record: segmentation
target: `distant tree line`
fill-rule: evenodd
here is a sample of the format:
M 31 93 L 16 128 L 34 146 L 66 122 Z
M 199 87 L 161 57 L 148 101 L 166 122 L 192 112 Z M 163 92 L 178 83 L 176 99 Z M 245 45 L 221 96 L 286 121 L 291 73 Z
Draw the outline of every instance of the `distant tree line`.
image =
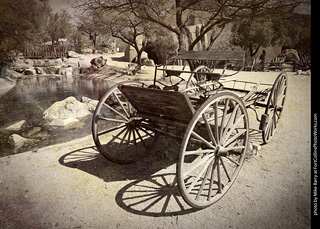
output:
M 53 12 L 47 0 L 0 0 L 0 12 L 1 16 L 0 25 L 0 67 L 5 65 L 13 59 L 16 54 L 20 52 L 25 48 L 31 48 L 37 45 L 40 45 L 50 41 L 53 44 L 57 44 L 60 38 L 66 38 L 71 41 L 76 40 L 80 36 L 80 32 L 77 31 L 72 24 L 72 18 L 66 10 L 62 10 L 59 12 Z
M 152 49 L 164 58 L 170 51 L 185 50 L 193 50 L 200 47 L 204 50 L 212 49 L 217 39 L 228 24 L 233 24 L 231 44 L 242 47 L 250 56 L 255 55 L 260 47 L 266 47 L 274 45 L 297 48 L 307 53 L 311 48 L 311 17 L 300 17 L 295 14 L 295 8 L 303 3 L 312 1 L 309 0 L 179 0 L 76 0 L 72 6 L 78 13 L 78 17 L 71 17 L 67 11 L 53 12 L 47 0 L 0 0 L 0 12 L 2 16 L 0 23 L 0 64 L 3 65 L 8 58 L 8 53 L 21 50 L 22 48 L 50 41 L 54 44 L 58 42 L 58 38 L 67 38 L 80 51 L 86 42 L 90 41 L 94 52 L 97 48 L 99 37 L 113 36 L 136 49 L 138 56 L 138 63 L 141 64 L 141 55 L 143 51 Z M 196 33 L 192 32 L 190 28 L 195 22 L 198 27 Z
M 174 36 L 178 42 L 177 46 L 179 50 L 193 50 L 201 44 L 202 49 L 207 50 L 213 47 L 214 42 L 226 26 L 231 23 L 234 24 L 233 33 L 232 44 L 239 46 L 248 51 L 248 55 L 252 56 L 256 54 L 260 47 L 267 47 L 273 45 L 280 45 L 295 46 L 298 41 L 296 40 L 300 33 L 292 34 L 292 27 L 296 32 L 298 24 L 292 21 L 294 17 L 294 10 L 297 6 L 306 1 L 291 0 L 187 0 L 84 0 L 78 0 L 72 5 L 82 13 L 93 19 L 92 25 L 98 30 L 109 31 L 113 36 L 118 38 L 135 48 L 138 54 L 138 61 L 140 53 L 159 39 L 159 37 L 170 36 Z M 200 27 L 196 34 L 192 34 L 189 26 L 195 18 Z M 211 37 L 205 44 L 205 36 Z M 143 36 L 143 42 L 139 42 Z

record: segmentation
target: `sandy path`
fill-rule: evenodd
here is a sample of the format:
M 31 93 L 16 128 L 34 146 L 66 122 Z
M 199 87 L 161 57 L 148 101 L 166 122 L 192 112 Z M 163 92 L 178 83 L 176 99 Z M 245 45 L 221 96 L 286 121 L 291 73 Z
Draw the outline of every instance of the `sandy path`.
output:
M 199 210 L 191 209 L 182 199 L 177 189 L 168 187 L 175 171 L 175 159 L 174 155 L 177 151 L 170 139 L 162 138 L 150 155 L 137 163 L 126 165 L 120 165 L 109 162 L 95 151 L 91 136 L 62 144 L 46 147 L 34 152 L 26 152 L 21 154 L 0 158 L 0 228 L 310 228 L 311 206 L 310 161 L 311 151 L 310 76 L 300 76 L 290 73 L 288 94 L 284 112 L 275 138 L 268 144 L 263 146 L 259 153 L 246 160 L 238 178 L 229 192 L 217 203 L 205 209 Z M 249 73 L 250 80 L 273 81 L 276 73 Z M 244 78 L 249 75 L 241 73 Z

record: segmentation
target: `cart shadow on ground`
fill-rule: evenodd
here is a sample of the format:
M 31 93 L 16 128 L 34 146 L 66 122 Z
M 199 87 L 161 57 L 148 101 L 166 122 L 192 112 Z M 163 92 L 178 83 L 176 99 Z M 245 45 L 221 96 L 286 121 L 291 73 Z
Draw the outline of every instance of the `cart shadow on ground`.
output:
M 109 161 L 99 153 L 94 145 L 72 151 L 62 156 L 59 160 L 60 164 L 67 167 L 78 169 L 95 176 L 106 182 L 108 187 L 108 182 L 121 181 L 125 181 L 125 186 L 119 188 L 115 196 L 115 200 L 118 206 L 127 211 L 134 214 L 156 217 L 162 216 L 172 216 L 188 214 L 200 210 L 189 206 L 183 199 L 177 184 L 175 181 L 176 177 L 176 164 L 178 159 L 179 143 L 174 139 L 162 135 L 155 146 L 146 157 L 134 163 L 122 165 Z M 256 130 L 250 130 L 250 142 L 261 143 L 261 132 Z M 257 153 L 248 151 L 248 158 Z M 128 183 L 127 181 L 133 181 Z
M 134 214 L 156 217 L 163 216 L 169 216 L 182 215 L 197 211 L 199 209 L 192 208 L 183 200 L 176 182 L 175 183 L 176 172 L 175 172 L 179 149 L 179 145 L 176 140 L 169 137 L 161 136 L 154 147 L 146 157 L 136 162 L 128 164 L 120 164 L 114 163 L 108 160 L 100 154 L 94 145 L 68 152 L 59 159 L 59 163 L 64 166 L 80 170 L 95 176 L 106 182 L 106 186 L 113 185 L 108 182 L 124 181 L 125 186 L 119 188 L 115 196 L 115 200 L 118 206 L 127 211 Z

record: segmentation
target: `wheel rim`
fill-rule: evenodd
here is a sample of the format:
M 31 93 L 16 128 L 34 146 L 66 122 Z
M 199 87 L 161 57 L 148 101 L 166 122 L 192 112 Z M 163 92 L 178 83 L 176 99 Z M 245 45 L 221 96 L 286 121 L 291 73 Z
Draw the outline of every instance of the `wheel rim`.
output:
M 283 73 L 277 77 L 277 78 L 271 91 L 270 95 L 265 112 L 268 116 L 268 119 L 265 127 L 262 133 L 263 135 L 263 139 L 264 143 L 266 143 L 270 142 L 270 141 L 274 135 L 280 118 L 282 113 L 285 101 L 287 89 L 287 75 Z
M 249 127 L 247 111 L 241 99 L 235 95 L 227 92 L 222 92 L 206 100 L 206 101 L 195 114 L 189 124 L 183 139 L 180 151 L 180 157 L 178 163 L 178 183 L 183 197 L 188 204 L 194 207 L 200 208 L 207 207 L 221 198 L 229 189 L 235 180 L 239 172 L 244 160 L 248 142 L 249 132 Z
M 138 160 L 147 154 L 152 148 L 157 138 L 155 132 L 148 129 L 145 127 L 149 125 L 149 121 L 137 116 L 135 110 L 118 88 L 118 85 L 114 85 L 100 100 L 93 115 L 92 132 L 94 141 L 100 153 L 111 161 L 124 164 L 133 162 Z M 142 83 L 125 83 L 134 86 L 142 86 Z

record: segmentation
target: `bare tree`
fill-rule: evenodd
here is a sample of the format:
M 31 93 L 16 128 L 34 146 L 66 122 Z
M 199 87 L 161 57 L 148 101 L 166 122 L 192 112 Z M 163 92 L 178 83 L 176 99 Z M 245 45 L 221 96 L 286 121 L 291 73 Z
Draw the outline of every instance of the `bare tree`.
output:
M 122 13 L 129 12 L 133 14 L 138 18 L 157 24 L 176 34 L 179 42 L 179 49 L 184 50 L 188 49 L 193 50 L 199 42 L 201 42 L 208 33 L 213 31 L 213 29 L 218 27 L 223 28 L 226 24 L 248 18 L 262 17 L 270 14 L 281 17 L 287 12 L 292 10 L 299 4 L 299 0 L 110 0 L 78 0 L 74 6 L 80 9 L 93 11 L 102 10 L 107 11 L 111 9 Z M 200 28 L 199 33 L 193 38 L 188 26 L 196 17 Z M 211 41 L 214 41 L 214 36 L 211 36 Z
M 91 52 L 95 53 L 96 52 L 97 42 L 97 38 L 100 33 L 99 34 L 99 29 L 94 19 L 94 16 L 89 14 L 90 13 L 86 13 L 78 16 L 78 27 L 77 25 L 78 30 L 85 34 L 93 44 L 93 51 Z
M 149 23 L 142 20 L 129 13 L 124 14 L 122 13 L 117 16 L 118 17 L 113 17 L 109 24 L 107 26 L 113 37 L 119 38 L 125 43 L 133 47 L 137 54 L 137 62 L 140 67 L 142 64 L 142 58 L 141 60 L 142 53 L 150 44 L 150 33 L 152 29 Z

